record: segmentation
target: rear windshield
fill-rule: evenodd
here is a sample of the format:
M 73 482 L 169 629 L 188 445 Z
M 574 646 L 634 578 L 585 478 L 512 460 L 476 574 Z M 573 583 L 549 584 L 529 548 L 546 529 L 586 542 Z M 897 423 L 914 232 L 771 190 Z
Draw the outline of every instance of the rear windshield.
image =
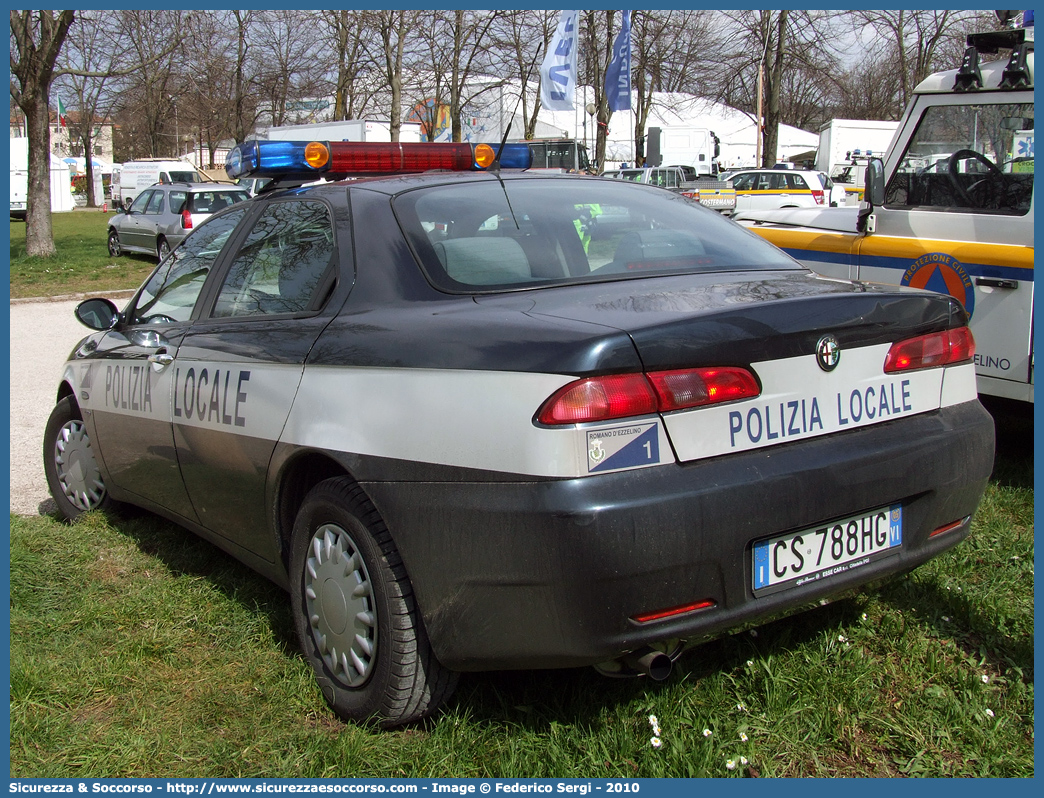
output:
M 190 194 L 188 201 L 189 205 L 188 210 L 192 213 L 214 213 L 248 198 L 248 194 L 241 190 L 232 191 L 224 190 L 200 192 Z
M 473 182 L 419 189 L 397 196 L 394 210 L 428 277 L 436 287 L 452 292 L 495 291 L 612 279 L 685 273 L 793 269 L 802 268 L 793 259 L 733 222 L 679 194 L 623 181 L 581 177 Z

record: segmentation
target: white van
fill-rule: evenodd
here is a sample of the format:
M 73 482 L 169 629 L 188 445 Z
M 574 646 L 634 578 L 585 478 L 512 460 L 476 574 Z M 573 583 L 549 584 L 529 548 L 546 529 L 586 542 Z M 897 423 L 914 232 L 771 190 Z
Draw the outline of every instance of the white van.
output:
M 115 203 L 128 208 L 140 191 L 157 183 L 190 182 L 202 182 L 202 178 L 194 166 L 189 162 L 161 159 L 142 159 L 124 162 L 120 171 L 118 185 L 114 182 L 112 190 Z

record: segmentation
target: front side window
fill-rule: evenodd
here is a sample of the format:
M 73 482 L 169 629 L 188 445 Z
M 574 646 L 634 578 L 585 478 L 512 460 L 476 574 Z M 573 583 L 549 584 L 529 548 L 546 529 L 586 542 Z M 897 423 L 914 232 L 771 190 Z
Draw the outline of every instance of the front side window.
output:
M 736 175 L 732 180 L 734 188 L 738 191 L 748 191 L 753 189 L 754 185 L 754 181 L 757 176 L 755 173 L 745 173 L 747 174 Z
M 151 191 L 147 191 L 141 193 L 134 201 L 129 210 L 134 213 L 144 213 L 152 197 L 157 192 Z
M 326 204 L 315 201 L 281 201 L 271 203 L 259 217 L 236 255 L 219 293 L 213 316 L 225 317 L 294 313 L 316 309 L 321 298 L 318 294 L 333 260 L 335 251 L 332 221 Z
M 754 235 L 683 196 L 622 181 L 603 180 L 522 178 L 509 180 L 444 185 L 403 193 L 394 202 L 395 213 L 432 284 L 447 292 L 470 293 L 668 274 L 801 268 L 792 259 Z
M 234 229 L 245 214 L 245 209 L 238 209 L 206 221 L 163 261 L 144 286 L 129 316 L 131 323 L 161 324 L 188 321 L 211 268 Z
M 1028 214 L 1032 198 L 1033 172 L 1033 104 L 968 105 L 930 106 L 924 113 L 894 174 L 886 187 L 885 205 L 889 207 L 1018 215 Z

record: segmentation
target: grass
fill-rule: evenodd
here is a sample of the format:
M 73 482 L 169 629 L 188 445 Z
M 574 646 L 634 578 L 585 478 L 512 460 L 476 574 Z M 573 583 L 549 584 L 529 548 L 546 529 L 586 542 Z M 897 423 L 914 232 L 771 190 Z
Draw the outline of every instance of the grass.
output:
M 140 255 L 124 255 L 118 258 L 110 257 L 107 248 L 107 223 L 112 214 L 94 209 L 52 214 L 53 235 L 57 254 L 51 258 L 28 257 L 25 250 L 25 223 L 12 221 L 10 232 L 10 298 L 41 297 L 89 292 L 96 293 L 137 288 L 157 264 L 155 259 Z
M 194 535 L 146 514 L 125 518 L 92 513 L 71 527 L 46 517 L 11 518 L 11 775 L 15 777 L 345 777 L 422 777 L 969 776 L 1033 776 L 1033 499 L 1032 420 L 1001 417 L 997 467 L 968 541 L 913 573 L 879 589 L 695 648 L 682 657 L 667 683 L 607 680 L 590 669 L 465 675 L 446 711 L 425 724 L 389 732 L 342 724 L 327 710 L 294 641 L 285 594 Z M 653 750 L 648 715 L 657 715 L 663 746 Z

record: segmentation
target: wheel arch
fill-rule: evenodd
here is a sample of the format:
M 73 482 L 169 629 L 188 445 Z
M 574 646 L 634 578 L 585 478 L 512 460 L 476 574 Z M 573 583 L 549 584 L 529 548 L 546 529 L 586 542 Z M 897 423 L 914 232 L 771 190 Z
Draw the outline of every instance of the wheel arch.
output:
M 56 394 L 56 403 L 59 402 L 68 396 L 73 396 L 77 405 L 79 404 L 75 397 L 75 392 L 71 384 L 68 381 L 64 380 L 59 384 Z
M 327 454 L 315 451 L 301 453 L 286 462 L 281 469 L 278 480 L 275 502 L 275 515 L 279 547 L 283 563 L 289 570 L 290 542 L 295 520 L 307 494 L 314 486 L 327 479 L 339 477 L 347 477 L 358 484 L 354 477 L 346 467 Z

